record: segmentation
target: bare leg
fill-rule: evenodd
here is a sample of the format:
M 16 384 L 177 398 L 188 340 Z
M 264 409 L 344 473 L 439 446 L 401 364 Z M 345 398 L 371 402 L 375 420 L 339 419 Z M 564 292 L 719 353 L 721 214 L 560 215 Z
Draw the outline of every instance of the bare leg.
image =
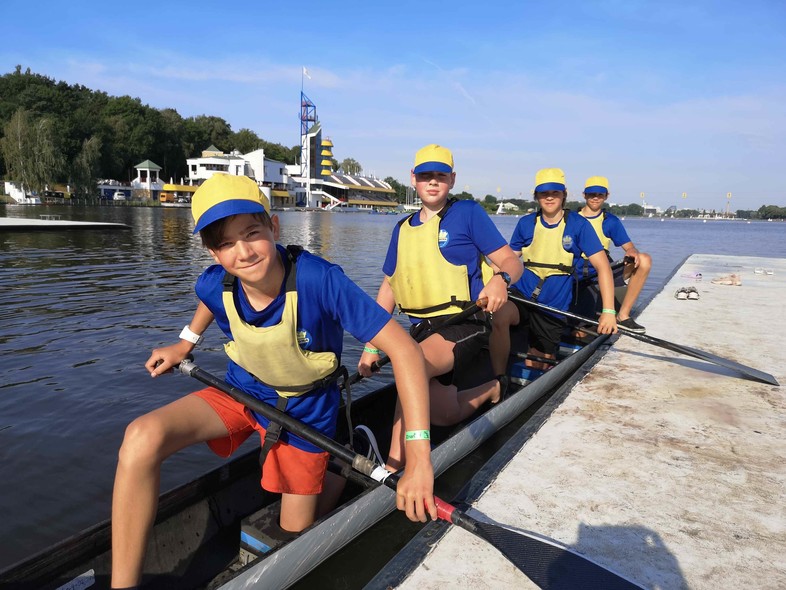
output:
M 552 365 L 536 361 L 530 359 L 526 359 L 525 364 L 526 366 L 537 370 L 546 371 L 552 368 Z M 548 354 L 534 347 L 529 347 L 528 354 L 535 356 L 552 359 L 556 358 L 554 354 Z
M 120 588 L 138 585 L 141 581 L 142 571 L 148 540 L 156 514 L 158 501 L 161 463 L 169 456 L 190 445 L 226 435 L 226 427 L 221 419 L 203 399 L 193 395 L 189 395 L 134 420 L 127 428 L 120 451 L 112 502 L 112 586 Z
M 492 329 L 489 342 L 489 351 L 494 375 L 502 375 L 506 373 L 511 346 L 510 331 L 510 327 L 518 325 L 520 321 L 520 318 L 517 306 L 508 300 L 498 311 L 493 314 Z
M 324 480 L 322 493 L 318 495 L 317 512 L 317 516 L 321 517 L 328 513 L 335 507 L 347 481 L 342 477 L 327 470 Z
M 430 395 L 431 403 L 430 407 L 432 423 L 444 426 L 453 425 L 470 416 L 482 406 L 486 401 L 497 401 L 500 394 L 500 382 L 495 379 L 474 388 L 458 391 L 454 385 L 446 386 L 433 379 L 430 388 Z
M 618 320 L 624 320 L 629 318 L 633 306 L 643 287 L 651 269 L 651 258 L 648 254 L 639 253 L 639 264 L 638 268 L 633 268 L 631 272 L 627 288 L 626 294 L 618 312 Z M 626 275 L 628 271 L 626 266 Z
M 301 495 L 282 493 L 281 506 L 280 525 L 283 530 L 291 532 L 300 532 L 313 523 L 316 519 L 318 501 L 319 495 Z

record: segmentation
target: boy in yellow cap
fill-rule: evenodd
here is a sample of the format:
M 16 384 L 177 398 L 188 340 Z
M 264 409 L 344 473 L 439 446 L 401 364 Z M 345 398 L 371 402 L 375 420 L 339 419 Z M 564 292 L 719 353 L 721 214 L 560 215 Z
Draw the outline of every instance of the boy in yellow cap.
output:
M 603 312 L 600 317 L 598 329 L 599 333 L 616 333 L 612 272 L 602 246 L 590 223 L 579 215 L 564 208 L 567 193 L 564 172 L 556 167 L 538 170 L 536 176 L 534 194 L 540 210 L 519 219 L 510 243 L 513 250 L 521 253 L 525 269 L 522 278 L 511 287 L 518 296 L 562 310 L 567 310 L 572 300 L 574 262 L 584 254 L 597 271 L 603 302 Z M 495 371 L 499 374 L 506 372 L 510 350 L 510 338 L 509 327 L 523 323 L 528 327 L 529 351 L 531 355 L 553 359 L 566 324 L 562 317 L 537 310 L 531 306 L 510 301 L 495 315 L 490 350 Z M 527 365 L 537 370 L 545 370 L 550 367 L 544 363 L 527 360 Z
M 413 337 L 430 333 L 421 343 L 430 380 L 431 422 L 438 425 L 452 425 L 469 416 L 487 401 L 499 401 L 502 386 L 488 369 L 488 381 L 477 386 L 460 381 L 453 369 L 472 362 L 487 342 L 490 330 L 487 312 L 496 312 L 507 299 L 507 286 L 521 276 L 522 265 L 483 208 L 473 200 L 456 200 L 448 195 L 456 180 L 452 152 L 447 148 L 432 143 L 417 151 L 411 174 L 411 182 L 422 202 L 421 209 L 396 224 L 382 270 L 384 275 L 376 301 L 390 313 L 396 305 L 411 318 Z M 387 466 L 396 469 L 402 468 L 405 433 L 413 429 L 405 415 L 403 426 L 398 412 Z M 447 319 L 481 298 L 487 299 L 486 308 L 459 324 L 443 325 Z M 369 376 L 371 363 L 377 359 L 378 351 L 368 347 L 357 367 L 361 374 Z M 501 270 L 484 284 L 481 262 L 486 256 Z
M 264 402 L 275 406 L 328 436 L 334 436 L 340 396 L 334 377 L 338 374 L 344 329 L 360 339 L 385 349 L 395 366 L 401 406 L 408 424 L 415 430 L 429 430 L 428 385 L 421 349 L 391 317 L 344 274 L 341 268 L 296 247 L 278 246 L 279 222 L 255 182 L 249 178 L 218 174 L 205 181 L 194 194 L 192 208 L 196 229 L 215 262 L 198 277 L 195 289 L 200 302 L 190 323 L 182 330 L 179 343 L 154 350 L 144 366 L 154 378 L 181 362 L 202 339 L 202 334 L 213 320 L 230 340 L 224 347 L 230 359 L 225 381 Z M 271 492 L 282 494 L 280 528 L 300 532 L 331 507 L 320 499 L 329 454 L 289 432 L 267 437 L 279 428 L 213 387 L 193 393 L 134 420 L 127 428 L 119 455 L 112 510 L 112 586 L 119 589 L 140 584 L 147 541 L 156 514 L 161 463 L 174 452 L 203 441 L 218 455 L 227 457 L 256 430 L 265 442 L 261 486 Z M 436 519 L 429 440 L 414 440 L 406 446 L 410 466 L 397 488 L 397 504 L 412 520 L 426 521 L 426 512 Z
M 610 249 L 611 243 L 623 249 L 625 253 L 620 273 L 615 273 L 615 284 L 623 285 L 627 282 L 627 289 L 617 315 L 618 324 L 638 333 L 645 333 L 646 329 L 631 318 L 632 308 L 645 283 L 651 268 L 651 257 L 647 254 L 638 251 L 628 235 L 620 219 L 602 208 L 609 195 L 609 182 L 606 177 L 594 176 L 587 179 L 583 193 L 586 203 L 579 213 L 589 221 L 599 238 L 609 260 L 611 260 Z M 583 257 L 577 260 L 576 270 L 579 281 L 579 299 L 595 299 L 596 271 Z

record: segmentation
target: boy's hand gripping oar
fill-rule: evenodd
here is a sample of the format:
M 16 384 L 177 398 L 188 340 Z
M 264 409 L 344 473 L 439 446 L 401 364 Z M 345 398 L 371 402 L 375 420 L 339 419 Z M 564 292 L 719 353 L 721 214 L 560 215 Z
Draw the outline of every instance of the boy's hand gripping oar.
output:
M 663 340 L 644 334 L 637 333 L 618 324 L 619 332 L 646 343 L 722 366 L 736 371 L 754 380 L 769 384 L 778 386 L 779 384 L 773 376 L 767 373 L 731 360 L 723 358 L 701 350 Z M 526 305 L 593 325 L 597 326 L 600 322 L 570 312 L 557 309 L 528 299 L 509 291 L 509 299 Z
M 521 571 L 542 588 L 555 590 L 559 588 L 601 588 L 605 590 L 642 590 L 639 586 L 623 578 L 591 560 L 553 542 L 525 532 L 512 530 L 496 524 L 478 521 L 435 496 L 439 518 L 457 525 L 487 541 L 495 547 Z M 178 367 L 178 371 L 222 391 L 234 399 L 269 419 L 280 423 L 284 428 L 351 465 L 358 472 L 395 490 L 400 476 L 388 471 L 367 458 L 358 454 L 296 419 L 230 385 L 188 360 L 183 360 Z
M 476 301 L 471 305 L 457 314 L 450 316 L 447 320 L 430 330 L 425 331 L 416 338 L 416 341 L 421 342 L 434 333 L 434 330 L 444 326 L 455 324 L 460 322 L 475 314 L 485 306 L 487 302 L 487 298 L 483 298 Z M 371 364 L 371 368 L 372 372 L 376 372 L 391 361 L 390 357 L 383 356 L 379 359 Z M 347 382 L 352 385 L 365 378 L 357 372 L 350 376 Z M 342 384 L 342 389 L 345 385 L 346 384 Z

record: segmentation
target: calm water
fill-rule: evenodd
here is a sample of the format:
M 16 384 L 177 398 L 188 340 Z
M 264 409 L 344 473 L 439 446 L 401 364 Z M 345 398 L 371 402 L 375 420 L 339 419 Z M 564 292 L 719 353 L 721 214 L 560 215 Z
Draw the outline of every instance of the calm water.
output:
M 191 232 L 190 210 L 119 207 L 91 208 L 0 206 L 0 216 L 37 218 L 40 213 L 60 213 L 64 219 L 112 221 L 130 224 L 132 231 L 0 232 L 0 547 L 0 568 L 109 516 L 115 461 L 125 425 L 133 418 L 200 386 L 186 377 L 149 378 L 142 365 L 153 347 L 173 343 L 197 306 L 192 283 L 211 260 Z M 654 256 L 654 269 L 643 296 L 656 292 L 677 265 L 691 253 L 786 257 L 786 223 L 670 221 L 631 219 L 625 224 L 638 247 Z M 347 274 L 373 296 L 376 292 L 390 232 L 398 217 L 373 215 L 282 212 L 282 243 L 297 243 L 341 265 Z M 197 447 L 175 456 L 165 465 L 161 488 L 169 489 L 221 463 L 205 447 Z M 195 357 L 201 366 L 220 374 L 225 366 L 220 331 L 211 326 Z M 353 371 L 362 345 L 348 337 L 344 355 L 344 363 Z M 493 218 L 507 239 L 518 221 L 512 217 Z M 370 388 L 389 378 L 388 373 L 364 386 Z M 668 338 L 649 325 L 652 334 Z

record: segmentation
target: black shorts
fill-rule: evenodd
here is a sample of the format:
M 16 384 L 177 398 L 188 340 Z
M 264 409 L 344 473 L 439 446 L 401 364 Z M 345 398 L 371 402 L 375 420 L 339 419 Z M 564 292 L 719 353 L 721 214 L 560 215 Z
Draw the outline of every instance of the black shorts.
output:
M 482 349 L 488 346 L 491 329 L 491 322 L 485 311 L 479 311 L 459 323 L 441 326 L 453 316 L 448 315 L 427 318 L 410 328 L 410 334 L 416 340 L 422 340 L 433 334 L 438 334 L 446 340 L 455 344 L 453 351 L 455 369 L 437 377 L 438 381 L 444 385 L 455 385 L 461 389 L 465 389 L 457 381 L 455 368 L 470 365 Z M 424 337 L 427 332 L 431 333 Z
M 520 302 L 511 300 L 517 307 L 520 317 L 519 326 L 527 329 L 529 346 L 549 355 L 556 355 L 561 338 L 566 326 L 564 319 L 537 310 Z

